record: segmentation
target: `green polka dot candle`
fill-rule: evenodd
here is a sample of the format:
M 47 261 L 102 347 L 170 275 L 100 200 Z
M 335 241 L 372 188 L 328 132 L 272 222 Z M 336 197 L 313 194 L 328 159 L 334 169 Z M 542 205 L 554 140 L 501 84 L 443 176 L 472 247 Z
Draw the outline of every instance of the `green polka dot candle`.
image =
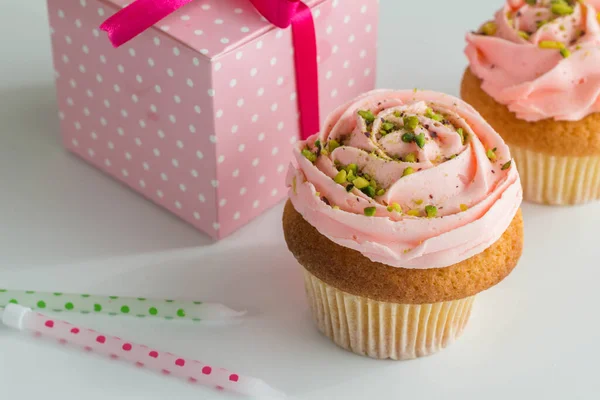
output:
M 15 291 L 16 290 L 0 289 L 0 307 L 5 307 L 9 304 L 18 304 L 30 308 L 42 311 L 65 312 L 88 314 L 105 314 L 115 316 L 119 315 L 142 318 L 147 317 L 162 318 L 168 320 L 186 320 L 191 321 L 214 320 L 224 320 L 242 316 L 246 312 L 239 312 L 220 304 L 195 301 L 185 301 L 166 299 L 162 300 L 138 297 L 101 296 L 86 294 L 70 294 L 58 292 Z

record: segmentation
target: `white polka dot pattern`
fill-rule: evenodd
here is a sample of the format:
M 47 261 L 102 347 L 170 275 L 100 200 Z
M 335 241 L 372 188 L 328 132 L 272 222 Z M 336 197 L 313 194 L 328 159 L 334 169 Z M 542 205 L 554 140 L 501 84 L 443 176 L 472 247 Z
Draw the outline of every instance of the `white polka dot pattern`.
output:
M 196 0 L 159 23 L 160 30 L 150 29 L 118 49 L 113 49 L 104 33 L 99 35 L 97 27 L 116 10 L 99 0 L 80 2 L 53 0 L 49 4 L 60 119 L 65 146 L 84 159 L 215 238 L 226 236 L 281 200 L 287 193 L 284 184 L 285 172 L 291 159 L 291 148 L 299 136 L 297 101 L 291 30 L 273 29 L 258 16 L 248 0 Z M 339 9 L 331 0 L 320 3 L 314 9 L 318 41 L 322 120 L 336 106 L 374 87 L 377 0 L 350 2 Z M 110 0 L 121 7 L 127 0 Z M 320 1 L 306 2 L 312 6 Z

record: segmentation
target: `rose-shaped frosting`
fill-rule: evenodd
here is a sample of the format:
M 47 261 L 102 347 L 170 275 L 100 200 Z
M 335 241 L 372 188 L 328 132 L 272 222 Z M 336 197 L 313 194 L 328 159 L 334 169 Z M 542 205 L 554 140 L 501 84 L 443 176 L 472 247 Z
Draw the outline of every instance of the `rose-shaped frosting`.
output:
M 511 222 L 521 203 L 522 191 L 518 174 L 506 145 L 495 131 L 471 106 L 454 97 L 430 91 L 395 91 L 383 90 L 368 93 L 334 111 L 328 118 L 321 133 L 297 144 L 295 151 L 296 165 L 291 165 L 287 178 L 290 198 L 296 210 L 321 233 L 337 244 L 359 251 L 371 260 L 396 267 L 413 268 L 436 268 L 449 266 L 481 252 L 498 240 Z
M 482 89 L 497 101 L 505 105 L 521 119 L 528 121 L 536 121 L 549 118 L 557 120 L 579 120 L 600 110 L 600 26 L 598 13 L 594 5 L 600 6 L 600 0 L 584 2 L 573 0 L 540 0 L 534 1 L 508 0 L 506 5 L 496 13 L 495 19 L 484 24 L 477 33 L 468 33 L 466 53 L 472 72 L 482 80 Z

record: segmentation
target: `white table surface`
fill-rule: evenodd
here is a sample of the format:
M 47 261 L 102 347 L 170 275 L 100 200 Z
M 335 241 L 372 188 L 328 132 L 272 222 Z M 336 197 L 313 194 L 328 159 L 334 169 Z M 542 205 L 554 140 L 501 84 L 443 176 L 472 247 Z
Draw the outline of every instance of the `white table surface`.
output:
M 377 361 L 344 352 L 319 334 L 310 320 L 299 267 L 285 249 L 280 223 L 280 205 L 229 238 L 214 245 L 208 238 L 62 150 L 60 145 L 45 4 L 43 0 L 0 1 L 0 287 L 163 297 L 199 297 L 250 310 L 250 316 L 239 326 L 219 327 L 161 321 L 72 315 L 70 320 L 162 349 L 260 377 L 297 399 L 497 399 L 599 399 L 600 385 L 596 370 L 600 352 L 597 284 L 600 280 L 598 234 L 600 203 L 570 209 L 524 205 L 526 244 L 522 260 L 513 274 L 500 285 L 480 295 L 465 334 L 458 342 L 435 356 L 408 362 Z M 7 329 L 0 329 L 0 397 L 10 399 L 224 399 L 229 397 L 120 364 L 38 342 Z M 457 94 L 461 73 L 466 64 L 463 54 L 464 33 L 491 15 L 502 0 L 412 1 L 382 0 L 378 87 L 429 88 Z

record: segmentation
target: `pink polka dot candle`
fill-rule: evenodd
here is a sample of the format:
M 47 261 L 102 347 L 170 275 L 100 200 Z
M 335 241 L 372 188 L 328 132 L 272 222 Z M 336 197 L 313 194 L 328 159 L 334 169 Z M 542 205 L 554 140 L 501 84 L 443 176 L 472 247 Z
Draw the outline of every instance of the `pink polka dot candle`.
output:
M 3 311 L 0 307 L 0 318 L 3 324 L 39 338 L 45 338 L 63 345 L 102 355 L 114 360 L 120 360 L 134 365 L 140 368 L 145 368 L 167 376 L 179 378 L 191 383 L 228 391 L 257 398 L 281 399 L 286 398 L 283 394 L 267 385 L 264 381 L 184 357 L 165 352 L 116 337 L 78 326 L 35 312 L 28 308 L 15 304 L 9 304 Z

